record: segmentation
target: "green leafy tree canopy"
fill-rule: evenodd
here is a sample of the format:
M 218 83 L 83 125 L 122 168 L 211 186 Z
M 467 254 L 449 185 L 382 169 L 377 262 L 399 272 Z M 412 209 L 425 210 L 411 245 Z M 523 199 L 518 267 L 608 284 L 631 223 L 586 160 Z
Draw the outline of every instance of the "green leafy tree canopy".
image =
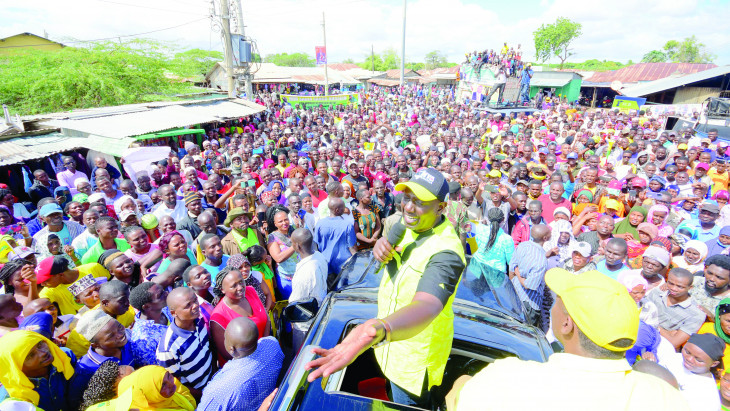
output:
M 684 63 L 712 63 L 716 56 L 707 50 L 706 46 L 702 43 L 693 35 L 681 41 L 675 40 L 670 40 L 666 42 L 662 50 L 653 50 L 645 54 L 642 58 L 642 62 L 661 62 Z
M 552 57 L 557 57 L 561 61 L 560 66 L 561 70 L 568 57 L 573 55 L 570 46 L 572 42 L 582 35 L 582 24 L 563 17 L 559 17 L 554 24 L 544 24 L 533 33 L 537 61 L 545 62 Z
M 439 50 L 435 50 L 426 54 L 425 59 L 425 68 L 429 70 L 434 68 L 446 66 L 447 62 L 447 58 Z
M 279 53 L 277 54 L 270 54 L 264 57 L 264 62 L 272 63 L 278 66 L 291 67 L 316 67 L 316 60 L 312 57 L 305 53 Z
M 57 51 L 21 50 L 10 54 L 0 55 L 0 101 L 10 106 L 13 112 L 25 115 L 94 107 L 126 104 L 173 99 L 175 94 L 189 93 L 196 90 L 188 83 L 184 83 L 180 79 L 193 75 L 206 73 L 218 57 L 213 53 L 196 50 L 176 54 L 163 44 L 154 41 L 137 39 L 121 43 L 113 42 L 98 43 L 88 48 L 67 47 Z

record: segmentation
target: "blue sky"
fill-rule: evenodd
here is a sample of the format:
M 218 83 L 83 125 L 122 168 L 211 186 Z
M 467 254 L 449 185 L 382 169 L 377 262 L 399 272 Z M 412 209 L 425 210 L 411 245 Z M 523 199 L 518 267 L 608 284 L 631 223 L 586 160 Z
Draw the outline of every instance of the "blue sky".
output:
M 644 53 L 662 46 L 668 39 L 680 39 L 695 34 L 717 57 L 715 64 L 730 64 L 730 31 L 725 20 L 730 13 L 730 0 L 624 0 L 602 1 L 546 0 L 493 1 L 477 0 L 408 0 L 406 61 L 421 61 L 428 51 L 439 50 L 447 55 L 450 61 L 462 61 L 465 52 L 479 49 L 496 48 L 506 41 L 511 45 L 521 44 L 527 58 L 533 59 L 532 32 L 542 24 L 552 22 L 560 15 L 582 23 L 584 34 L 574 44 L 575 55 L 570 60 L 602 59 L 638 62 Z M 340 61 L 349 57 L 361 61 L 374 45 L 376 52 L 392 47 L 400 51 L 402 13 L 402 2 L 398 0 L 242 0 L 247 34 L 256 39 L 262 54 L 303 51 L 313 55 L 314 47 L 322 44 L 321 13 L 326 10 L 329 61 Z M 205 17 L 211 6 L 210 0 L 75 0 L 71 3 L 47 0 L 24 2 L 0 0 L 0 38 L 26 31 L 42 35 L 45 29 L 52 39 L 92 39 L 144 32 L 170 27 Z M 187 47 L 223 50 L 218 28 L 205 20 L 174 29 L 158 32 L 145 36 Z

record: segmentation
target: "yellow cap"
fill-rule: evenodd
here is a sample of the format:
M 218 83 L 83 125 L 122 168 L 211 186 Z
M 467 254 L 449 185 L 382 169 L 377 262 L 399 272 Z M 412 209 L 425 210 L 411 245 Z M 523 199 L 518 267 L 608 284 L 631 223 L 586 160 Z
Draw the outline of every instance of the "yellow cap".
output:
M 625 338 L 631 340 L 633 345 L 637 338 L 639 323 L 639 311 L 635 302 L 624 285 L 595 270 L 576 275 L 559 268 L 554 268 L 546 272 L 545 282 L 562 300 L 570 316 L 582 332 L 592 341 L 599 346 L 614 351 L 626 351 L 629 347 L 617 347 L 610 344 L 614 341 Z
M 620 204 L 617 200 L 611 199 L 610 199 L 606 201 L 605 208 L 608 209 L 619 210 L 620 208 Z
M 488 174 L 488 176 L 493 178 L 497 178 L 501 177 L 501 172 L 497 170 L 491 170 Z

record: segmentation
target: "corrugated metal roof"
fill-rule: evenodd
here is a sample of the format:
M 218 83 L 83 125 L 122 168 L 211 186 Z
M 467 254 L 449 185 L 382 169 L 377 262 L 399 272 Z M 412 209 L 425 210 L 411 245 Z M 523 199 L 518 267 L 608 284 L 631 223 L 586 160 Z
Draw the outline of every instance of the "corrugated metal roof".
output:
M 263 111 L 264 107 L 254 103 L 239 99 L 230 99 L 232 100 L 199 101 L 195 104 L 175 105 L 164 106 L 159 108 L 149 107 L 145 110 L 126 112 L 121 114 L 101 115 L 85 118 L 53 119 L 42 123 L 47 125 L 76 132 L 118 139 L 170 129 L 214 121 L 220 121 L 232 118 L 248 116 Z
M 77 148 L 84 147 L 83 141 L 85 138 L 65 136 L 57 132 L 36 136 L 18 137 L 2 141 L 0 141 L 0 166 L 4 166 L 19 163 L 24 161 L 42 158 L 61 152 L 72 150 Z
M 621 94 L 631 97 L 637 97 L 644 96 L 693 83 L 710 79 L 714 77 L 726 75 L 730 72 L 730 66 L 726 65 L 695 73 L 679 77 L 666 78 L 625 88 L 621 90 Z
M 537 79 L 533 78 L 530 82 L 530 87 L 562 87 L 566 85 L 572 79 L 568 78 L 539 78 Z
M 632 83 L 644 81 L 652 81 L 668 77 L 676 73 L 688 74 L 695 73 L 718 67 L 714 64 L 674 63 L 638 63 L 621 69 L 603 72 L 598 72 L 585 80 L 594 83 L 619 81 L 623 83 Z
M 400 84 L 399 80 L 383 79 L 370 79 L 369 82 L 380 86 L 384 86 L 389 87 L 396 86 Z

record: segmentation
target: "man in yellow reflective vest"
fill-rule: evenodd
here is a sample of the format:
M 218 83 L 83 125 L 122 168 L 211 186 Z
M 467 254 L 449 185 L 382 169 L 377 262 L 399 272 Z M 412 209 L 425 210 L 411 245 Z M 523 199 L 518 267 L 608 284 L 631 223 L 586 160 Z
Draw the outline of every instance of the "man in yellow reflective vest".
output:
M 322 376 L 326 377 L 352 363 L 356 357 L 371 347 L 375 347 L 375 356 L 384 374 L 390 381 L 391 398 L 394 402 L 430 408 L 430 388 L 440 385 L 453 338 L 453 317 L 452 302 L 462 273 L 466 265 L 462 243 L 452 224 L 443 215 L 449 189 L 444 177 L 438 170 L 427 168 L 417 172 L 410 181 L 396 185 L 395 190 L 403 192 L 403 223 L 406 227 L 404 239 L 396 245 L 390 244 L 386 238 L 379 239 L 372 252 L 377 260 L 386 263 L 393 260 L 384 271 L 378 295 L 378 316 L 353 329 L 341 343 L 330 349 L 314 349 L 321 357 L 307 364 L 307 368 L 313 370 L 307 379 L 311 382 Z

